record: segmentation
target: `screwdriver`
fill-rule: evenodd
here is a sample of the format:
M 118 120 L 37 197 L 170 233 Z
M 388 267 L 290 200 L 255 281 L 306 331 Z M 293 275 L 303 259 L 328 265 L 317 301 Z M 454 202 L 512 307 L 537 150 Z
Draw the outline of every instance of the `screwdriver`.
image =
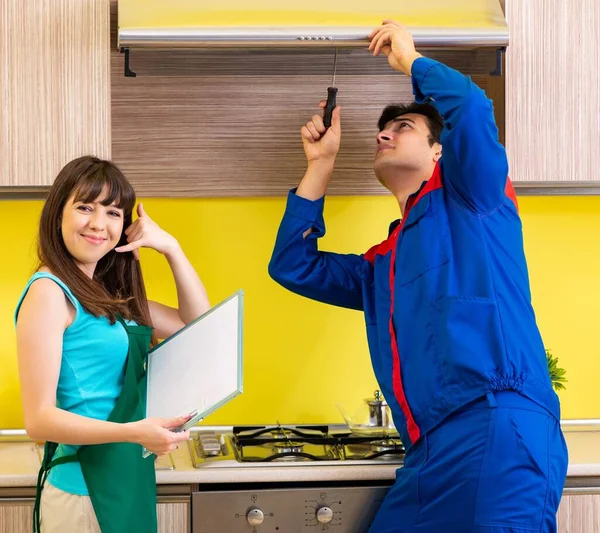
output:
M 337 48 L 335 48 L 335 52 L 334 61 L 333 71 L 332 86 L 328 87 L 327 91 L 328 93 L 326 105 L 324 110 L 324 114 L 323 119 L 325 128 L 329 128 L 331 125 L 332 112 L 336 106 L 336 97 L 338 90 L 335 86 L 336 67 L 337 61 Z

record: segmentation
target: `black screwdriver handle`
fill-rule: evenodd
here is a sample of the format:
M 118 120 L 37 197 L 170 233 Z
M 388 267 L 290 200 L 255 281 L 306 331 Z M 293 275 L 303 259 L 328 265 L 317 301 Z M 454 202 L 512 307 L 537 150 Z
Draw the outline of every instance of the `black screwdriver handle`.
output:
M 323 117 L 324 125 L 328 129 L 331 125 L 332 112 L 336 106 L 336 97 L 338 90 L 336 87 L 328 87 L 327 92 L 328 90 L 328 95 Z

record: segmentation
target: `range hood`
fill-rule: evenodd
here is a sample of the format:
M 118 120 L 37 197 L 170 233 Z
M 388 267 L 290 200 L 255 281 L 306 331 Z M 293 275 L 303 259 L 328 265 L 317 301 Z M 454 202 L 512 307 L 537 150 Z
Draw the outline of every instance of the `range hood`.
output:
M 367 36 L 385 17 L 395 20 L 406 26 L 412 33 L 418 48 L 503 48 L 508 45 L 509 35 L 500 0 L 320 0 L 196 0 L 118 0 L 118 47 L 123 51 L 139 48 L 266 48 L 293 47 L 363 48 L 368 43 Z

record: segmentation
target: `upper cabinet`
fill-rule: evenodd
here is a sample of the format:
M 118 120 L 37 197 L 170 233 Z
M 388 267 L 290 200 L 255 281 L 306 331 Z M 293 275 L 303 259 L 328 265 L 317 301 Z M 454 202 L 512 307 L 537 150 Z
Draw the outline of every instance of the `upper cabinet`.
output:
M 141 196 L 282 196 L 298 184 L 307 168 L 299 130 L 315 114 L 320 114 L 319 101 L 327 97 L 327 89 L 332 83 L 334 50 L 281 53 L 268 51 L 247 52 L 177 51 L 138 52 L 132 55 L 131 67 L 139 76 L 135 78 L 123 76 L 123 55 L 113 51 L 112 89 L 112 124 L 113 158 L 124 170 Z M 411 80 L 392 70 L 384 57 L 374 58 L 362 50 L 339 50 L 337 57 L 335 84 L 338 89 L 337 102 L 341 107 L 342 141 L 329 194 L 389 194 L 374 176 L 372 164 L 375 151 L 378 119 L 385 104 L 412 100 Z M 503 79 L 489 75 L 495 64 L 475 54 L 468 55 L 475 80 L 498 100 L 498 120 L 502 122 Z M 466 67 L 464 56 L 438 52 L 436 56 L 459 68 Z
M 597 163 L 600 134 L 600 3 L 595 0 L 506 0 L 506 15 L 510 30 L 510 40 L 506 60 L 506 140 L 512 177 L 519 186 L 567 186 L 573 189 L 589 187 L 591 192 L 600 193 L 600 168 Z
M 372 173 L 377 120 L 384 105 L 413 99 L 410 80 L 389 68 L 385 57 L 373 58 L 366 50 L 368 32 L 388 15 L 411 28 L 420 51 L 472 76 L 493 101 L 501 140 L 508 148 L 511 176 L 521 193 L 600 193 L 600 176 L 591 156 L 600 134 L 600 65 L 598 39 L 599 4 L 593 0 L 506 0 L 504 10 L 499 0 L 436 0 L 402 3 L 386 0 L 356 6 L 344 0 L 306 0 L 284 4 L 279 0 L 202 0 L 86 0 L 51 0 L 44 2 L 0 2 L 0 82 L 3 88 L 0 112 L 0 183 L 4 188 L 34 190 L 48 185 L 65 162 L 86 152 L 112 158 L 123 167 L 141 196 L 281 196 L 298 183 L 306 168 L 299 129 L 314 114 L 332 82 L 335 53 L 337 101 L 342 108 L 342 144 L 330 192 L 334 194 L 387 194 Z M 503 55 L 496 52 L 509 42 L 501 70 Z
M 109 7 L 107 0 L 63 0 L 31 1 L 1 0 L 0 8 L 0 186 L 14 188 L 37 188 L 50 185 L 60 168 L 71 159 L 87 153 L 110 157 L 110 90 Z
M 306 166 L 299 129 L 319 110 L 318 104 L 333 83 L 334 65 L 338 104 L 342 107 L 342 144 L 329 194 L 388 194 L 373 175 L 372 164 L 379 115 L 386 104 L 413 100 L 411 80 L 390 68 L 384 55 L 374 58 L 368 51 L 368 34 L 381 23 L 384 16 L 400 21 L 412 31 L 420 51 L 472 75 L 496 102 L 498 123 L 503 130 L 504 83 L 502 76 L 489 75 L 498 69 L 498 51 L 508 43 L 508 31 L 499 0 L 434 0 L 404 4 L 400 10 L 397 0 L 383 0 L 358 6 L 345 0 L 290 2 L 284 5 L 278 0 L 191 2 L 187 0 L 120 0 L 114 18 L 117 24 L 112 61 L 112 118 L 113 156 L 144 196 L 283 196 L 300 181 Z
M 494 102 L 501 141 L 507 146 L 511 177 L 521 193 L 600 193 L 600 176 L 592 161 L 592 148 L 600 134 L 600 102 L 598 27 L 600 4 L 590 0 L 575 0 L 570 2 L 507 0 L 505 6 L 496 1 L 415 2 L 400 9 L 396 0 L 365 4 L 349 13 L 346 2 L 304 2 L 301 10 L 274 0 L 256 0 L 250 10 L 244 2 L 204 2 L 193 12 L 190 2 L 153 0 L 146 11 L 139 9 L 139 0 L 121 0 L 115 46 L 130 47 L 130 62 L 137 79 L 123 77 L 123 56 L 113 52 L 113 154 L 144 194 L 181 196 L 282 195 L 299 181 L 306 167 L 298 130 L 318 110 L 317 102 L 326 96 L 333 69 L 333 48 L 338 47 L 337 76 L 338 102 L 342 107 L 342 143 L 330 194 L 386 194 L 373 175 L 371 163 L 378 115 L 385 104 L 412 99 L 410 80 L 390 70 L 384 58 L 373 58 L 364 52 L 364 37 L 384 12 L 410 27 L 422 52 L 470 74 Z M 495 65 L 487 53 L 507 42 L 504 8 L 511 34 L 502 76 L 489 76 Z M 227 49 L 237 42 L 248 48 L 243 52 Z M 570 46 L 566 35 L 577 36 L 576 47 Z M 317 41 L 303 38 L 311 33 L 321 35 Z M 274 50 L 285 46 L 291 50 L 286 55 Z M 442 45 L 434 50 L 433 37 Z M 320 25 L 321 32 L 307 31 Z

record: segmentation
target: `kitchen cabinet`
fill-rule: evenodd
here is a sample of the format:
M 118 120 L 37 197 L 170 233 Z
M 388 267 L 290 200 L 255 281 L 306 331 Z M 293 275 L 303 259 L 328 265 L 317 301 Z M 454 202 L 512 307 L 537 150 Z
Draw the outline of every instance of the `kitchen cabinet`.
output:
M 251 56 L 252 72 L 248 70 L 249 59 L 246 55 L 207 53 L 169 51 L 131 54 L 132 67 L 141 75 L 134 81 L 123 76 L 123 56 L 113 49 L 111 62 L 113 95 L 112 106 L 113 157 L 125 170 L 141 196 L 280 196 L 297 183 L 306 168 L 298 131 L 331 81 L 332 58 L 327 55 L 293 54 L 282 56 L 271 52 Z M 600 19 L 600 4 L 594 0 L 559 2 L 552 0 L 506 0 L 505 8 L 510 30 L 510 43 L 505 56 L 505 77 L 487 76 L 479 55 L 443 53 L 434 57 L 460 69 L 474 69 L 473 80 L 483 88 L 494 103 L 501 141 L 507 146 L 510 176 L 519 193 L 600 194 L 600 171 L 595 162 L 595 141 L 600 130 L 600 76 L 596 21 Z M 371 153 L 376 121 L 384 103 L 413 99 L 409 80 L 390 71 L 385 60 L 342 51 L 338 56 L 336 83 L 339 89 L 338 100 L 343 107 L 344 136 L 329 194 L 387 194 L 372 175 Z M 235 128 L 223 128 L 222 108 L 237 118 Z M 564 38 L 565 32 L 577 38 L 571 47 Z M 231 145 L 237 146 L 234 158 L 231 154 Z
M 187 503 L 182 501 L 174 502 L 169 502 L 163 503 L 159 502 L 157 507 L 158 529 L 158 533 L 189 533 L 190 529 L 190 503 L 188 499 Z
M 595 493 L 584 493 L 576 494 L 564 493 L 558 513 L 558 533 L 600 533 L 600 492 Z
M 568 488 L 563 496 L 558 514 L 558 533 L 600 533 L 600 492 L 570 492 Z M 0 533 L 30 533 L 32 529 L 33 498 L 0 498 Z M 160 496 L 157 509 L 158 521 L 158 533 L 190 533 L 190 503 L 188 498 L 168 499 L 161 501 Z
M 71 159 L 89 153 L 103 157 L 110 157 L 110 95 L 109 0 L 64 0 L 30 1 L 2 0 L 0 4 L 0 157 L 0 187 L 7 187 L 1 193 L 11 189 L 30 190 L 50 185 L 60 168 Z
M 28 498 L 8 498 L 4 499 L 0 498 L 0 533 L 30 533 L 32 530 L 32 524 L 33 500 Z M 178 501 L 176 502 L 159 502 L 157 507 L 158 527 L 158 533 L 189 533 L 190 529 L 190 505 L 189 501 Z
M 114 158 L 131 178 L 140 196 L 281 196 L 300 179 L 306 167 L 298 131 L 331 84 L 333 54 L 227 54 L 162 51 L 132 54 L 131 65 L 140 78 L 123 77 L 123 55 L 116 51 L 116 0 L 50 0 L 46 2 L 0 2 L 0 82 L 4 90 L 0 104 L 0 193 L 47 189 L 60 168 L 71 159 L 85 153 Z M 505 7 L 511 40 L 505 57 L 505 79 L 488 76 L 489 67 L 479 54 L 443 52 L 437 58 L 459 68 L 474 68 L 473 77 L 494 101 L 502 139 L 507 146 L 511 176 L 518 190 L 600 193 L 600 171 L 595 162 L 595 140 L 600 130 L 600 74 L 596 24 L 600 17 L 600 4 L 594 0 L 505 0 Z M 376 119 L 385 103 L 413 98 L 409 81 L 390 71 L 385 59 L 340 51 L 337 68 L 338 100 L 343 107 L 344 138 L 330 194 L 387 194 L 372 175 L 371 161 Z
M 600 18 L 600 3 L 595 0 L 505 0 L 506 16 L 510 31 L 510 42 L 506 57 L 506 143 L 509 159 L 511 176 L 517 187 L 525 183 L 549 185 L 553 183 L 577 187 L 594 186 L 600 192 L 600 170 L 597 164 L 597 141 L 600 128 L 600 55 L 598 43 L 598 22 Z
M 32 499 L 26 498 L 8 498 L 4 499 L 0 498 L 0 533 L 31 533 L 33 525 L 32 520 L 33 507 L 34 503 Z
M 271 51 L 249 57 L 244 53 L 168 51 L 131 52 L 131 62 L 140 76 L 134 79 L 123 77 L 123 55 L 112 51 L 112 156 L 131 181 L 139 197 L 281 197 L 298 184 L 307 167 L 299 131 L 302 125 L 316 113 L 319 100 L 325 97 L 332 78 L 333 54 L 302 52 L 283 54 Z M 374 177 L 372 163 L 378 119 L 386 103 L 413 100 L 410 79 L 392 71 L 383 57 L 377 58 L 355 51 L 338 51 L 336 82 L 342 113 L 343 139 L 333 178 L 328 190 L 330 195 L 389 195 Z M 486 75 L 494 66 L 480 57 L 473 78 L 493 98 L 501 129 L 504 92 L 503 78 Z M 465 58 L 477 59 L 470 52 L 452 53 L 446 51 L 435 56 L 458 67 L 466 65 Z M 223 117 L 235 117 L 234 123 Z

